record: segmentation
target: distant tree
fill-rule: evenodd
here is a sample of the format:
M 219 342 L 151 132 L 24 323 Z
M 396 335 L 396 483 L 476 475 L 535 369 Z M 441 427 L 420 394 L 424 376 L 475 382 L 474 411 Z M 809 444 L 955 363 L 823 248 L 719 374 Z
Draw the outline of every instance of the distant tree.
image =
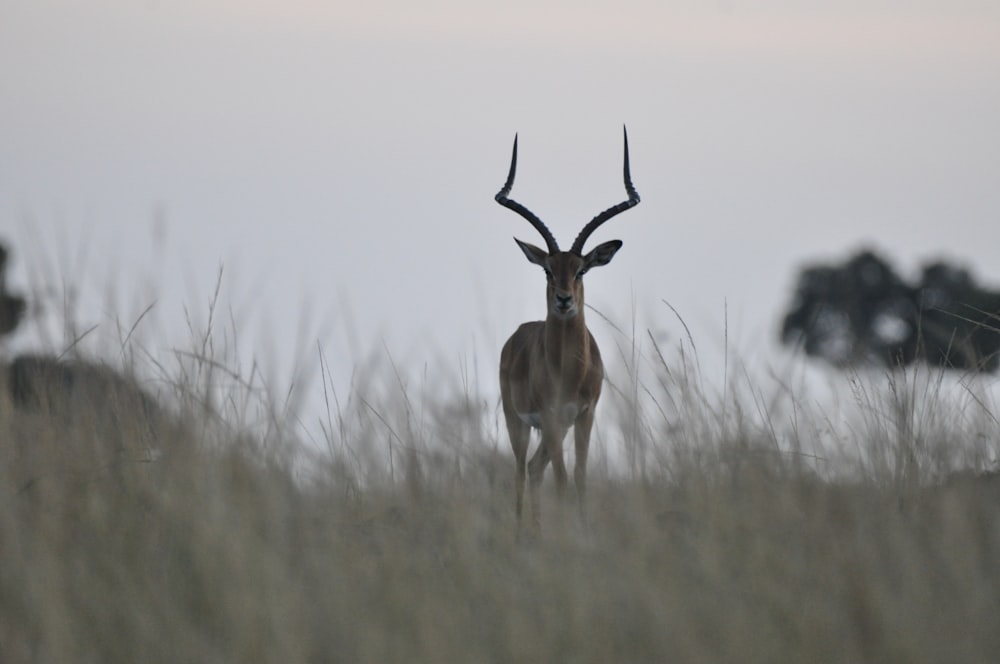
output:
M 918 360 L 950 368 L 993 372 L 1000 364 L 1000 293 L 981 288 L 968 270 L 942 261 L 924 264 L 918 284 L 909 284 L 897 274 L 885 259 L 871 250 L 862 250 L 840 265 L 808 265 L 800 271 L 793 299 L 784 317 L 781 333 L 782 343 L 802 347 L 808 355 L 818 357 L 840 367 L 876 364 L 903 366 Z
M 18 326 L 27 306 L 24 298 L 8 292 L 6 286 L 6 271 L 8 254 L 5 246 L 0 243 L 0 336 L 9 334 Z
M 83 424 L 103 426 L 102 439 L 124 441 L 129 437 L 125 435 L 126 425 L 153 434 L 165 421 L 162 408 L 157 400 L 145 392 L 133 376 L 99 362 L 76 357 L 63 358 L 50 354 L 29 354 L 8 358 L 0 353 L 0 408 L 11 403 L 19 414 L 31 413 L 45 418 L 49 423 L 58 422 L 79 433 Z M 0 339 L 14 332 L 24 316 L 27 303 L 22 296 L 6 291 L 7 248 L 0 242 Z

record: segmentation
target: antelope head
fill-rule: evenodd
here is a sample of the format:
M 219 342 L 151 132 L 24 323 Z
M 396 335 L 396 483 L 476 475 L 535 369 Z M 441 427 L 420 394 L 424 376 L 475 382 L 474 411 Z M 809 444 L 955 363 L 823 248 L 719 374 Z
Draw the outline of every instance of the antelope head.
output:
M 592 268 L 608 264 L 623 244 L 620 240 L 605 241 L 584 255 L 583 248 L 590 235 L 602 224 L 616 215 L 638 204 L 640 199 L 631 181 L 627 134 L 625 130 L 624 135 L 624 159 L 623 176 L 628 199 L 600 213 L 581 230 L 569 251 L 561 251 L 551 231 L 535 214 L 508 196 L 515 180 L 517 157 L 517 135 L 514 141 L 511 164 L 507 180 L 495 198 L 498 203 L 516 212 L 527 220 L 541 234 L 546 244 L 546 250 L 514 238 L 528 260 L 544 269 L 547 281 L 547 303 L 549 316 L 557 320 L 568 321 L 574 319 L 583 310 L 584 304 L 583 276 Z

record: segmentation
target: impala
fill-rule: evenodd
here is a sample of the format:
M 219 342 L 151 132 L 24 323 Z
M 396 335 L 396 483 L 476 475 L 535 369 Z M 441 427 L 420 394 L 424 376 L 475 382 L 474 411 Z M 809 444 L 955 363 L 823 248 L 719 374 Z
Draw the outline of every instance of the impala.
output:
M 547 316 L 545 320 L 523 323 L 507 341 L 502 349 L 499 372 L 502 404 L 516 464 L 516 510 L 519 534 L 521 529 L 525 480 L 528 475 L 533 525 L 537 531 L 541 523 L 539 491 L 546 465 L 551 461 L 560 502 L 564 499 L 567 481 L 562 445 L 569 428 L 574 428 L 576 458 L 574 475 L 580 519 L 585 521 L 586 464 L 595 408 L 601 392 L 604 371 L 599 349 L 584 320 L 584 291 L 582 278 L 589 269 L 608 264 L 623 244 L 618 240 L 606 241 L 585 254 L 584 245 L 591 234 L 606 221 L 638 204 L 640 199 L 631 181 L 627 135 L 625 131 L 623 177 L 628 199 L 600 213 L 582 228 L 569 251 L 561 251 L 552 233 L 535 214 L 508 196 L 514 183 L 517 159 L 517 135 L 515 137 L 509 174 L 503 188 L 494 196 L 497 202 L 522 216 L 541 234 L 546 244 L 546 250 L 514 238 L 528 260 L 544 269 L 547 281 Z M 541 441 L 531 460 L 526 461 L 531 428 L 540 429 Z

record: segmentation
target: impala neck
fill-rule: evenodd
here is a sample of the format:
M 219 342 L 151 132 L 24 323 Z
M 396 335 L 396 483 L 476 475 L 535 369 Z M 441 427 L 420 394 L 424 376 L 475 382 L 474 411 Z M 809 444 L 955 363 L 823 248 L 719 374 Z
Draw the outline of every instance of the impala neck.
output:
M 546 363 L 551 371 L 562 377 L 564 384 L 574 384 L 580 381 L 585 373 L 590 360 L 589 336 L 581 308 L 576 316 L 568 320 L 558 318 L 551 314 L 546 319 L 544 336 Z

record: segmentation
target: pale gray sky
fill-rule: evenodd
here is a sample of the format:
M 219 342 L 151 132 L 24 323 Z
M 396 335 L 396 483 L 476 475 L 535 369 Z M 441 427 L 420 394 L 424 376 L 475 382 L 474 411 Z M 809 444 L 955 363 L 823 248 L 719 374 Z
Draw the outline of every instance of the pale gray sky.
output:
M 25 284 L 39 243 L 52 243 L 64 274 L 84 283 L 83 321 L 110 327 L 106 291 L 115 282 L 120 317 L 138 314 L 157 292 L 156 317 L 146 335 L 164 348 L 185 343 L 184 306 L 203 317 L 220 263 L 225 265 L 224 302 L 236 312 L 243 346 L 286 365 L 297 343 L 310 353 L 319 334 L 343 381 L 357 358 L 352 333 L 364 351 L 386 344 L 400 363 L 415 369 L 475 358 L 490 384 L 501 344 L 518 323 L 544 315 L 542 274 L 526 261 L 510 237 L 539 241 L 527 222 L 492 201 L 507 172 L 511 139 L 520 132 L 520 162 L 514 196 L 541 216 L 564 244 L 597 212 L 621 199 L 621 124 L 629 126 L 634 181 L 644 202 L 595 233 L 592 243 L 619 237 L 625 245 L 612 264 L 587 275 L 588 302 L 627 327 L 633 316 L 675 342 L 684 332 L 660 300 L 667 299 L 686 317 L 710 373 L 720 366 L 726 302 L 731 350 L 753 363 L 782 358 L 774 332 L 798 265 L 809 259 L 839 260 L 863 243 L 885 248 L 905 273 L 932 256 L 966 260 L 987 283 L 1000 284 L 1000 9 L 993 1 L 812 2 L 621 2 L 367 2 L 177 0 L 173 2 L 5 0 L 0 6 L 0 234 L 15 249 L 14 284 Z M 592 314 L 588 321 L 601 343 L 613 346 L 611 331 Z M 14 343 L 28 348 L 36 341 L 23 332 Z

